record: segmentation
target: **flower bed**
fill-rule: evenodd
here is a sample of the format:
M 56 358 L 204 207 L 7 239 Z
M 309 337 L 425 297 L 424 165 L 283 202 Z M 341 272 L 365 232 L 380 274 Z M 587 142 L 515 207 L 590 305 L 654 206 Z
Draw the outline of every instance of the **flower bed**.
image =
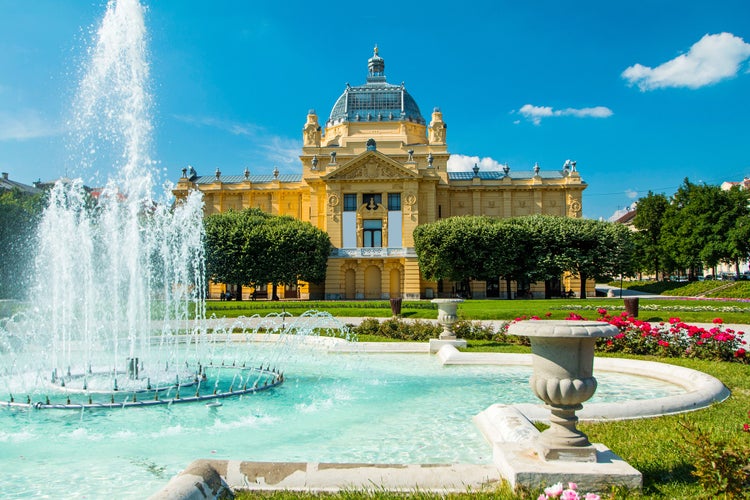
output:
M 713 322 L 715 326 L 708 329 L 684 323 L 677 317 L 670 318 L 668 322 L 651 323 L 634 318 L 625 312 L 611 316 L 606 309 L 600 308 L 596 311 L 599 315 L 598 320 L 617 326 L 620 332 L 612 338 L 602 338 L 597 341 L 597 349 L 606 352 L 620 352 L 634 354 L 695 358 L 713 360 L 748 362 L 746 343 L 742 337 L 744 333 L 723 327 L 723 320 L 716 318 Z M 570 319 L 580 319 L 579 315 L 571 313 Z

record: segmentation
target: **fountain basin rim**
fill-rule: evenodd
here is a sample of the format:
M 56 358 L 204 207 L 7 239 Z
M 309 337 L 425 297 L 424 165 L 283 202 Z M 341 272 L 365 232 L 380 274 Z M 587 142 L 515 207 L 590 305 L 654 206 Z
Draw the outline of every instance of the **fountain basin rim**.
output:
M 611 403 L 584 403 L 583 409 L 576 413 L 580 421 L 605 421 L 634 419 L 676 414 L 706 408 L 713 404 L 722 402 L 728 398 L 731 394 L 721 381 L 710 375 L 699 371 L 675 365 L 650 361 L 616 358 L 594 357 L 594 371 L 626 374 L 646 377 L 670 383 L 686 390 L 684 394 L 649 399 Z M 443 364 L 486 365 L 521 365 L 532 366 L 533 354 L 497 353 L 470 353 L 458 351 L 454 346 L 446 345 L 437 353 Z M 528 418 L 533 421 L 548 422 L 550 413 L 544 404 L 517 403 L 510 406 L 517 408 Z
M 509 325 L 508 330 L 508 334 L 519 336 L 546 338 L 595 338 L 613 336 L 619 333 L 619 329 L 615 326 L 601 321 L 550 320 L 525 320 Z

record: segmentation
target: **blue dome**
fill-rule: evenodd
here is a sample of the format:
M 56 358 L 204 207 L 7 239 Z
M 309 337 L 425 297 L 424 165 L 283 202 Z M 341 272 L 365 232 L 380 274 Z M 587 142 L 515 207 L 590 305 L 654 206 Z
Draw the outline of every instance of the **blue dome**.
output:
M 409 121 L 425 125 L 425 121 L 414 98 L 406 91 L 404 85 L 395 85 L 387 83 L 384 74 L 384 60 L 379 56 L 377 46 L 373 57 L 368 60 L 369 73 L 365 85 L 351 87 L 348 83 L 345 91 L 338 99 L 334 105 L 327 123 L 328 126 L 348 121 Z

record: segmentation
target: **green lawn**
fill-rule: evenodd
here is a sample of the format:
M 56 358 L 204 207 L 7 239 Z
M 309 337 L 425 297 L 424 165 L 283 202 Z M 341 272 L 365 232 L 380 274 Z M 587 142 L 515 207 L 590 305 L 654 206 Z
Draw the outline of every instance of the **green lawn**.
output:
M 575 312 L 588 319 L 598 318 L 597 308 L 606 308 L 611 312 L 624 310 L 623 300 L 618 298 L 597 298 L 584 300 L 578 299 L 522 300 L 467 300 L 460 304 L 458 310 L 459 318 L 470 320 L 511 320 L 521 316 L 557 319 L 562 319 Z M 392 316 L 389 301 L 378 301 L 283 301 L 277 302 L 261 301 L 223 302 L 210 300 L 207 304 L 207 315 L 221 317 L 251 316 L 257 314 L 264 316 L 272 312 L 286 311 L 296 316 L 311 309 L 330 312 L 335 317 L 371 317 L 384 318 Z M 750 324 L 750 303 L 730 300 L 723 301 L 690 299 L 639 299 L 640 319 L 648 321 L 668 321 L 670 317 L 678 317 L 687 322 L 709 322 L 720 316 L 725 322 Z M 403 301 L 402 317 L 416 319 L 437 319 L 437 307 L 429 301 Z
M 733 281 L 710 280 L 706 281 L 684 282 L 660 281 L 626 281 L 622 283 L 623 288 L 659 295 L 691 297 L 701 295 L 713 298 L 746 299 L 750 299 L 750 281 Z M 621 284 L 619 281 L 612 281 L 609 285 L 619 288 Z

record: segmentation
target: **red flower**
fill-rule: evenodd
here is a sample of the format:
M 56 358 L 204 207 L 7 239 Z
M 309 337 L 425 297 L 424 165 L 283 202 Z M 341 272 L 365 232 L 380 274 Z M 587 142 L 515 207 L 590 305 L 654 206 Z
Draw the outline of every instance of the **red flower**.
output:
M 596 312 L 602 316 L 603 316 L 607 314 L 607 310 L 604 308 L 598 308 Z
M 551 317 L 552 313 L 551 312 L 547 312 L 546 314 L 545 312 L 545 317 L 549 317 L 547 318 Z
M 750 432 L 750 424 L 745 423 L 743 426 L 743 431 L 748 432 Z
M 715 318 L 714 320 L 713 318 L 713 323 L 716 324 L 723 324 L 723 320 L 720 318 Z
M 657 344 L 663 347 L 668 347 L 669 345 L 669 343 L 663 340 L 659 340 Z
M 743 357 L 747 354 L 746 353 L 745 349 L 741 348 L 740 348 L 736 350 L 734 354 L 734 357 L 739 358 Z

